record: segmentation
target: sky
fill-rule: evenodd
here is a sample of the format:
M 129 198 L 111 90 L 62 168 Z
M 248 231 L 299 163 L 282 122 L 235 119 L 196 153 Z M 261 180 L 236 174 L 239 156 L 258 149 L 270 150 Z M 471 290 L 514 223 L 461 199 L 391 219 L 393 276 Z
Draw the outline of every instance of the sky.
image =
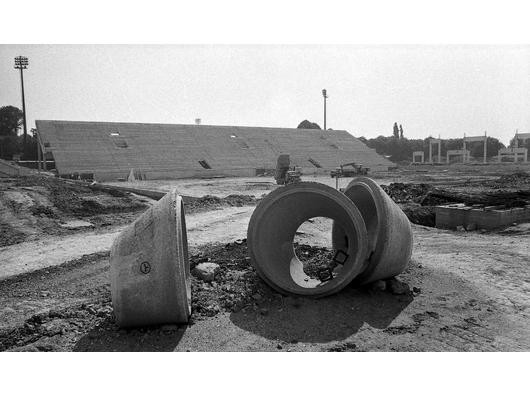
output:
M 21 108 L 20 78 L 18 70 L 13 69 L 15 56 L 21 55 L 29 57 L 29 66 L 24 75 L 28 129 L 34 127 L 36 119 L 193 124 L 197 117 L 206 125 L 296 127 L 304 118 L 323 126 L 323 104 L 322 89 L 327 89 L 327 128 L 347 130 L 355 136 L 375 137 L 379 135 L 391 136 L 394 122 L 402 125 L 406 138 L 422 138 L 440 135 L 442 139 L 489 134 L 507 144 L 516 131 L 530 133 L 530 46 L 349 46 L 317 45 L 311 46 L 191 45 L 0 45 L 0 106 L 11 105 Z

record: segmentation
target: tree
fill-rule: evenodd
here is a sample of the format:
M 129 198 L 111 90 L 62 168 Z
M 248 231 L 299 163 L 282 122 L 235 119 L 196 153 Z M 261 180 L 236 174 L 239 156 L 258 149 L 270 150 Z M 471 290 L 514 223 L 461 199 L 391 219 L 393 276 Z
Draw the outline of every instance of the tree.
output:
M 4 106 L 0 108 L 0 136 L 17 136 L 18 129 L 21 127 L 23 114 L 21 110 L 16 107 L 12 106 Z
M 18 134 L 18 130 L 22 124 L 22 111 L 14 106 L 4 106 L 0 108 L 0 158 L 11 160 L 14 154 L 20 153 L 21 143 Z
M 498 139 L 491 137 L 487 137 L 486 149 L 487 153 L 487 158 L 492 156 L 497 155 L 499 149 L 505 147 L 503 143 L 501 143 Z M 483 158 L 484 148 L 483 142 L 472 142 L 472 144 L 467 143 L 468 147 L 471 156 L 477 158 Z
M 399 129 L 396 121 L 393 126 L 393 134 L 394 138 L 398 139 L 399 137 Z
M 517 146 L 519 148 L 527 148 L 530 152 L 530 139 L 522 140 L 524 139 L 518 139 Z M 515 147 L 515 137 L 510 140 L 510 144 L 509 147 Z M 489 147 L 488 145 L 488 149 L 489 151 Z
M 297 129 L 321 129 L 319 125 L 315 123 L 313 123 L 307 120 L 303 120 L 298 126 Z
M 400 139 L 403 139 L 403 129 L 401 123 L 399 126 Z

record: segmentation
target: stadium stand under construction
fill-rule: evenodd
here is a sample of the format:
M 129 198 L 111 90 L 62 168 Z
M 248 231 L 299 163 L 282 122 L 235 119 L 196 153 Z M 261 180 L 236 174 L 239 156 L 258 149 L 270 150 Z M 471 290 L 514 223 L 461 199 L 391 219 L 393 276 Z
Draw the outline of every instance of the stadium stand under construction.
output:
M 214 176 L 255 176 L 275 168 L 279 153 L 290 153 L 291 164 L 301 167 L 303 174 L 322 173 L 334 169 L 342 163 L 355 161 L 375 171 L 388 169 L 393 164 L 344 130 L 332 130 L 326 131 L 311 129 L 192 125 L 93 122 L 36 120 L 36 124 L 41 148 L 48 157 L 52 154 L 58 175 L 90 174 L 98 181 L 126 180 L 132 169 L 137 178 L 148 179 L 195 178 Z

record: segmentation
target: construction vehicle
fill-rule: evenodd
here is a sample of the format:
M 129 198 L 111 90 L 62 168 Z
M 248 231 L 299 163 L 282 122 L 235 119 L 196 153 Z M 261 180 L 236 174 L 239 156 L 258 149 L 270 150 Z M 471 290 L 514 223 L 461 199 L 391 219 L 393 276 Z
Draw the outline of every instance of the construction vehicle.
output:
M 278 185 L 285 185 L 301 181 L 301 172 L 300 168 L 295 166 L 291 167 L 290 164 L 290 158 L 289 154 L 280 154 L 277 160 L 277 164 L 275 172 L 275 180 Z
M 354 162 L 342 164 L 334 170 L 331 171 L 330 174 L 331 177 L 336 179 L 336 188 L 338 190 L 339 178 L 346 177 L 353 177 L 361 175 L 367 175 L 370 169 Z M 352 168 L 346 168 L 351 167 Z

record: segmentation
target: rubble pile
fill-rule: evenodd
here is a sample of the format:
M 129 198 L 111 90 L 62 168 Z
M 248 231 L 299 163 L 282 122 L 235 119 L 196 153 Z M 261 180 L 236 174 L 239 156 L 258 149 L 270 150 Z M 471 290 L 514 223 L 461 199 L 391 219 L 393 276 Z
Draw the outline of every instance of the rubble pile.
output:
M 106 295 L 88 302 L 77 304 L 64 309 L 49 310 L 32 316 L 25 320 L 22 326 L 12 329 L 0 332 L 0 351 L 60 351 L 69 350 L 71 345 L 78 341 L 88 329 L 92 329 L 105 323 L 113 327 L 113 313 L 111 304 L 110 293 L 106 293 Z
M 412 223 L 429 227 L 435 227 L 436 221 L 436 217 L 435 213 L 434 206 L 422 206 L 419 204 L 411 203 L 409 204 L 404 204 L 400 205 L 401 208 L 406 215 L 410 222 Z
M 214 316 L 222 311 L 237 312 L 243 309 L 257 309 L 259 303 L 267 299 L 278 298 L 279 295 L 271 290 L 259 277 L 250 263 L 250 259 L 245 238 L 225 245 L 216 245 L 201 248 L 199 253 L 190 256 L 190 266 L 192 270 L 192 321 L 207 317 Z M 199 267 L 205 267 L 202 263 L 215 263 L 214 277 L 205 277 L 202 271 L 197 271 Z
M 400 207 L 412 223 L 431 227 L 435 227 L 435 217 L 434 206 L 445 203 L 445 200 L 437 200 L 436 202 L 432 199 L 428 204 L 424 201 L 433 187 L 428 184 L 396 183 L 392 183 L 389 185 L 381 185 L 382 189 L 391 197 L 394 202 L 398 203 Z
M 427 184 L 397 183 L 392 183 L 389 185 L 381 185 L 381 188 L 391 197 L 393 201 L 397 203 L 414 202 L 419 202 L 431 188 L 431 186 Z
M 413 223 L 431 227 L 435 227 L 435 206 L 457 203 L 463 203 L 467 205 L 500 206 L 507 208 L 523 207 L 530 203 L 530 175 L 526 172 L 518 172 L 501 176 L 498 180 L 481 182 L 479 187 L 475 186 L 475 191 L 466 189 L 460 192 L 458 188 L 443 189 L 425 184 L 392 183 L 388 185 L 382 185 L 383 190 L 397 203 L 398 203 L 409 219 Z
M 303 262 L 304 267 L 304 272 L 313 279 L 327 280 L 323 277 L 329 276 L 329 270 L 334 268 L 333 256 L 334 256 L 332 251 L 324 247 L 317 247 L 304 244 L 299 244 L 295 243 L 294 246 L 297 257 Z
M 530 174 L 524 171 L 520 171 L 512 174 L 507 175 L 503 175 L 497 180 L 486 183 L 487 186 L 497 189 L 504 189 L 508 188 L 521 189 L 530 189 Z

